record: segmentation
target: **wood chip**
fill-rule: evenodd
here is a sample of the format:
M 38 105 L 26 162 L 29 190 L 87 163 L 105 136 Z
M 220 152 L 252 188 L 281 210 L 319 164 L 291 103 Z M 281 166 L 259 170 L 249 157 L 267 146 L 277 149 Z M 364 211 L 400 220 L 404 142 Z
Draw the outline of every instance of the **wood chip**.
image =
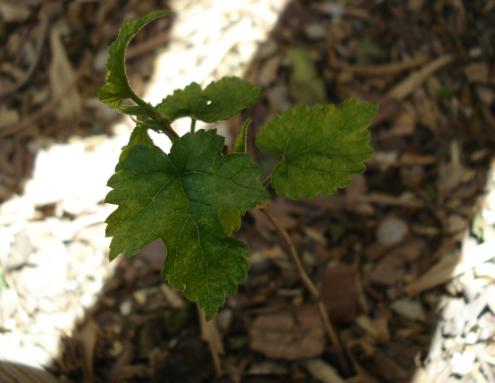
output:
M 306 306 L 295 310 L 295 312 L 285 311 L 261 316 L 255 319 L 249 330 L 250 340 L 250 347 L 254 350 L 262 353 L 271 358 L 279 358 L 292 360 L 296 359 L 309 358 L 321 355 L 324 350 L 324 343 L 325 339 L 324 330 L 317 310 L 312 306 Z
M 353 320 L 357 313 L 358 299 L 358 293 L 355 281 L 356 275 L 354 266 L 345 264 L 339 264 L 337 265 L 329 266 L 324 272 L 321 279 L 322 283 L 321 294 L 326 307 L 332 320 L 344 322 Z
M 94 366 L 93 364 L 95 348 L 98 337 L 98 333 L 99 329 L 98 325 L 92 320 L 85 324 L 81 331 L 79 335 L 80 341 L 82 348 L 82 354 L 84 362 L 83 367 L 85 379 L 86 382 L 91 382 L 94 378 Z
M 397 85 L 387 93 L 387 97 L 393 98 L 398 100 L 402 100 L 410 94 L 418 87 L 432 74 L 436 71 L 454 61 L 455 56 L 450 54 L 446 54 L 434 60 L 425 66 L 421 69 L 413 73 L 408 77 Z
M 320 359 L 313 359 L 305 362 L 304 361 L 304 365 L 312 376 L 319 381 L 325 383 L 343 383 L 345 382 L 342 377 L 340 377 L 335 368 L 334 368 L 327 363 Z
M 460 275 L 473 268 L 486 262 L 495 257 L 495 240 L 490 240 L 473 248 L 464 250 L 463 252 L 451 253 L 447 254 L 425 274 L 405 287 L 405 291 L 410 294 L 414 295 L 426 290 L 442 284 L 455 277 Z
M 470 82 L 477 82 L 484 83 L 488 81 L 489 73 L 489 68 L 487 63 L 483 62 L 484 63 L 474 63 L 469 65 L 465 68 L 465 72 L 467 77 Z

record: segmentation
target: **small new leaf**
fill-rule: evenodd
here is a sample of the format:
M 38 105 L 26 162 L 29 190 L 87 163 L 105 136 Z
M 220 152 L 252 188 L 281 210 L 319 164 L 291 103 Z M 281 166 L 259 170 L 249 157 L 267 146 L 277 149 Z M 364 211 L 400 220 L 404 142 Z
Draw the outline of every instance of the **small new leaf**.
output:
M 125 69 L 125 53 L 130 42 L 140 29 L 150 22 L 157 18 L 167 15 L 169 11 L 155 11 L 135 20 L 125 22 L 120 28 L 116 40 L 109 46 L 109 54 L 106 66 L 107 73 L 105 82 L 98 92 L 98 98 L 112 108 L 119 109 L 122 103 L 125 99 L 131 98 L 134 94 L 128 82 Z M 134 114 L 137 110 L 125 108 L 125 112 Z
M 246 278 L 248 249 L 243 243 L 227 235 L 237 223 L 234 211 L 240 217 L 240 212 L 252 208 L 269 197 L 259 178 L 259 168 L 246 153 L 222 154 L 224 140 L 215 131 L 201 131 L 189 133 L 175 141 L 168 155 L 155 146 L 149 144 L 144 136 L 135 136 L 143 143 L 134 143 L 123 158 L 116 173 L 110 178 L 108 185 L 114 189 L 106 196 L 106 202 L 119 205 L 107 220 L 107 235 L 113 237 L 110 248 L 110 259 L 122 254 L 128 256 L 133 255 L 148 243 L 159 237 L 167 246 L 167 255 L 162 272 L 163 278 L 176 288 L 183 291 L 190 300 L 198 302 L 210 319 L 223 303 L 226 295 L 234 292 L 238 284 Z
M 234 147 L 233 151 L 236 152 L 247 152 L 247 135 L 248 129 L 252 121 L 252 119 L 251 118 L 247 118 L 244 122 L 239 133 L 234 142 Z
M 373 152 L 369 144 L 369 126 L 377 111 L 377 105 L 372 102 L 366 102 L 349 99 L 340 106 L 330 105 L 300 106 L 292 108 L 274 117 L 260 132 L 256 138 L 256 144 L 261 150 L 271 153 L 278 154 L 282 157 L 273 170 L 270 181 L 278 195 L 296 199 L 332 194 L 339 188 L 346 187 L 352 173 L 360 172 L 365 169 L 363 162 L 369 158 Z
M 156 106 L 157 111 L 164 118 L 171 121 L 180 117 L 188 116 L 195 119 L 206 122 L 213 122 L 228 119 L 257 102 L 260 94 L 260 87 L 235 77 L 225 77 L 220 80 L 209 84 L 203 91 L 197 83 L 192 83 L 183 89 L 177 90 Z

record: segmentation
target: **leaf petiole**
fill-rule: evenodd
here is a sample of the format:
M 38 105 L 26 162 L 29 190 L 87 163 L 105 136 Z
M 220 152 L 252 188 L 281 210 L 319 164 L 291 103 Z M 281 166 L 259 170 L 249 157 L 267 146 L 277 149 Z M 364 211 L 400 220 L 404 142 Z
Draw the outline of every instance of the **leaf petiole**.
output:
M 169 121 L 163 118 L 156 110 L 153 106 L 143 100 L 138 96 L 137 96 L 131 88 L 130 93 L 130 98 L 147 113 L 147 115 L 151 118 L 156 122 L 159 123 L 164 132 L 169 138 L 173 143 L 180 137 L 172 128 Z

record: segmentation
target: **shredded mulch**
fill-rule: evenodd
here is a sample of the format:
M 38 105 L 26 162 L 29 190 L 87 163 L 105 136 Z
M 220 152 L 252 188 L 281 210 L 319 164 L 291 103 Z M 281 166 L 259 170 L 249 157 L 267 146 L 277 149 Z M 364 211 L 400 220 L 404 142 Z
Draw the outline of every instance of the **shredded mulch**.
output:
M 381 109 L 371 129 L 375 155 L 368 161 L 366 174 L 353 176 L 349 187 L 333 196 L 302 201 L 273 200 L 272 213 L 292 237 L 306 269 L 317 285 L 343 344 L 350 369 L 344 371 L 332 346 L 326 338 L 316 307 L 299 279 L 286 250 L 267 218 L 257 210 L 247 213 L 238 236 L 252 248 L 249 277 L 211 323 L 204 323 L 196 307 L 161 281 L 160 270 L 166 249 L 155 241 L 134 258 L 120 260 L 95 305 L 88 309 L 71 336 L 62 340 L 63 350 L 48 370 L 62 382 L 404 382 L 495 382 L 495 1 L 421 0 L 375 2 L 352 0 L 345 2 L 291 1 L 267 40 L 262 42 L 244 77 L 264 87 L 260 103 L 243 115 L 253 117 L 253 130 L 259 130 L 271 115 L 300 102 L 340 102 L 348 96 L 378 101 Z M 62 110 L 61 104 L 76 86 L 82 100 L 96 89 L 103 74 L 103 67 L 95 74 L 83 67 L 94 65 L 105 42 L 110 41 L 127 8 L 139 15 L 157 6 L 145 0 L 119 9 L 118 3 L 76 2 L 58 11 L 74 33 L 64 36 L 75 41 L 66 53 L 71 63 L 81 63 L 61 90 L 62 100 L 40 115 L 39 110 L 53 104 L 55 89 L 46 90 L 51 62 L 46 47 L 50 38 L 42 41 L 45 16 L 32 14 L 4 35 L 6 49 L 0 51 L 0 73 L 20 74 L 8 87 L 1 76 L 0 137 L 0 165 L 4 198 L 20 188 L 19 179 L 26 177 L 32 156 L 28 144 L 36 138 L 61 140 L 75 133 L 89 134 L 114 116 L 95 103 L 83 103 L 78 111 Z M 261 155 L 250 142 L 250 148 L 266 171 L 274 159 Z M 309 60 L 296 61 L 286 53 L 297 46 Z M 76 113 L 76 122 L 68 129 L 60 113 Z M 243 119 L 236 118 L 228 122 L 231 133 L 238 133 Z M 33 55 L 18 57 L 22 42 Z M 65 32 L 50 31 L 53 42 Z M 301 80 L 295 74 L 301 72 L 309 75 Z M 82 33 L 92 23 L 91 34 Z M 137 45 L 147 43 L 145 34 Z M 31 64 L 39 69 L 28 72 Z

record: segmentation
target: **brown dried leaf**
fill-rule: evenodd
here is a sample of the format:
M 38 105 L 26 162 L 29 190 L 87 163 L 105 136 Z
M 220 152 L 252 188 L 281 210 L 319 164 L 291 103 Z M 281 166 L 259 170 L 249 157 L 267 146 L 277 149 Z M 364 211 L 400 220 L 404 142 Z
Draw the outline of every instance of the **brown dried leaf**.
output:
M 319 381 L 325 383 L 344 383 L 345 381 L 341 378 L 336 370 L 331 366 L 320 359 L 313 359 L 305 362 L 304 365 L 312 376 Z
M 271 314 L 261 316 L 255 319 L 249 330 L 250 340 L 250 346 L 253 350 L 264 353 L 267 356 L 273 358 L 279 358 L 292 360 L 319 356 L 323 353 L 325 340 L 324 331 L 318 312 L 313 306 L 306 306 L 297 309 L 293 312 L 287 311 Z
M 444 283 L 453 278 L 460 275 L 473 268 L 486 262 L 495 257 L 495 240 L 490 240 L 471 249 L 467 249 L 460 253 L 448 253 L 426 273 L 416 280 L 407 285 L 405 289 L 409 294 L 413 295 Z
M 85 324 L 80 333 L 79 338 L 81 343 L 84 363 L 83 366 L 84 374 L 85 378 L 85 382 L 92 382 L 94 379 L 94 367 L 93 363 L 95 346 L 98 338 L 98 325 L 92 319 Z
M 54 26 L 51 30 L 50 39 L 50 43 L 52 55 L 52 59 L 49 70 L 50 84 L 52 95 L 52 99 L 62 96 L 59 107 L 56 110 L 57 116 L 61 118 L 70 120 L 78 115 L 81 109 L 81 99 L 77 89 L 73 86 L 69 91 L 66 87 L 74 81 L 75 73 L 69 60 L 64 46 L 62 42 L 62 35 L 65 29 L 64 25 L 59 23 Z

